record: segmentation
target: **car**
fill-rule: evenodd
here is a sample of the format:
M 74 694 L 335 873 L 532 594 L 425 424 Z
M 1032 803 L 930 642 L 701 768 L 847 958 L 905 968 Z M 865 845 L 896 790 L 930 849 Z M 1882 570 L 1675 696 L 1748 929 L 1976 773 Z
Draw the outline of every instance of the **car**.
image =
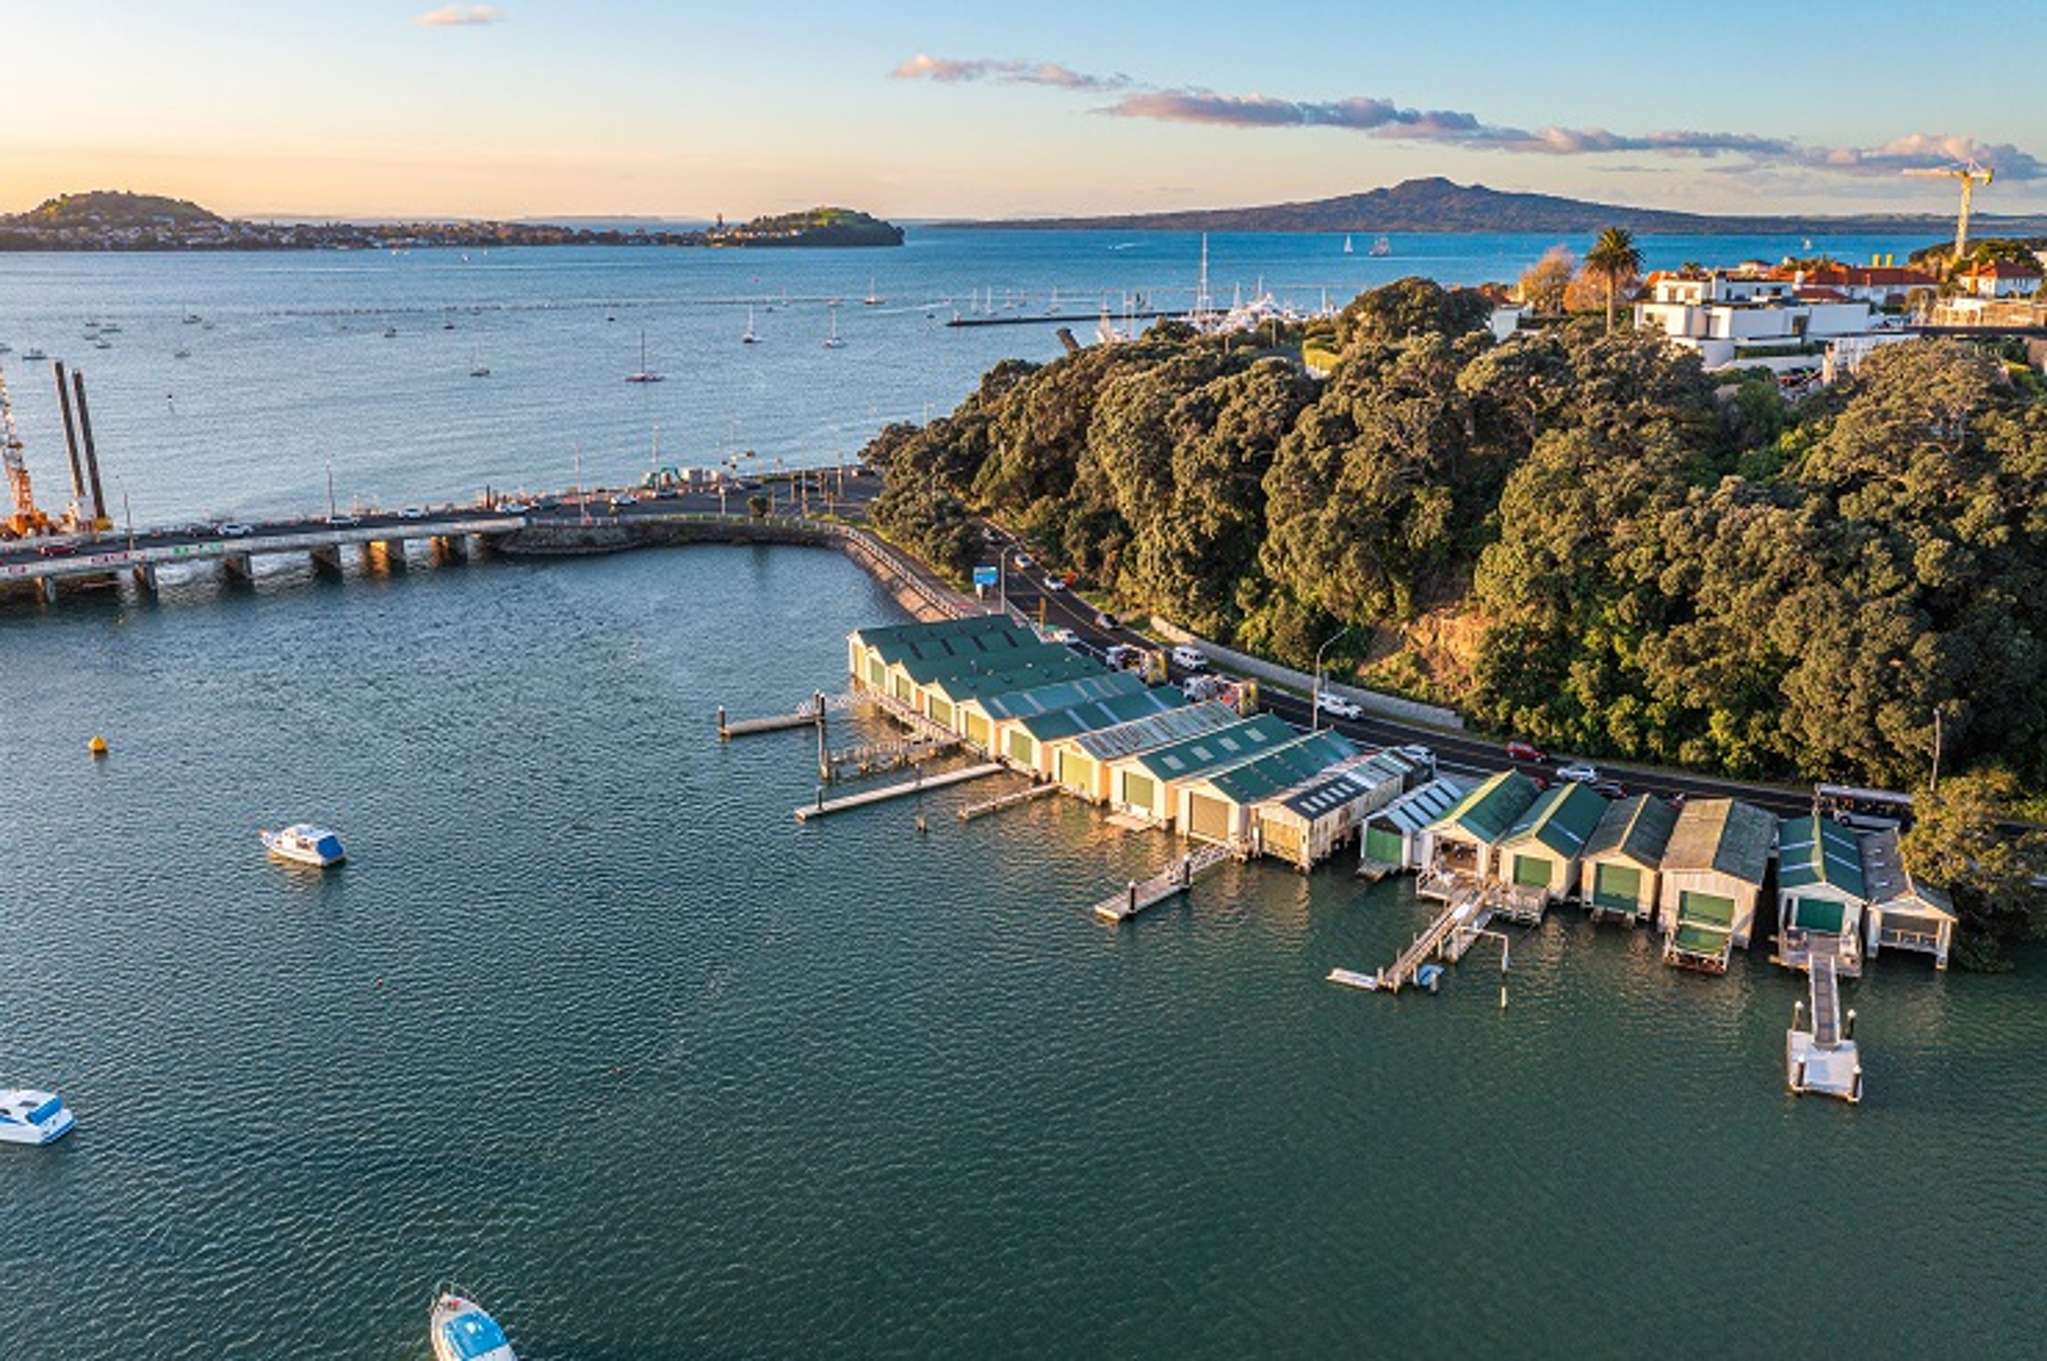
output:
M 673 487 L 663 487 L 654 493 L 655 499 L 664 500 L 670 500 L 677 499 L 680 495 L 679 490 Z
M 621 493 L 611 498 L 610 505 L 614 508 L 629 507 L 637 505 L 639 501 L 637 497 L 629 493 Z
M 1322 712 L 1338 718 L 1353 720 L 1361 719 L 1363 715 L 1362 707 L 1355 702 L 1339 696 L 1323 695 L 1318 702 Z
M 1103 658 L 1111 668 L 1121 670 L 1133 669 L 1142 663 L 1143 650 L 1131 644 L 1115 644 L 1108 648 Z
M 1421 744 L 1406 744 L 1392 748 L 1395 753 L 1419 764 L 1431 764 L 1435 756 L 1429 747 Z
M 246 537 L 253 532 L 250 526 L 240 523 L 231 522 L 218 525 L 216 532 L 223 537 L 233 538 Z
M 1032 559 L 1026 554 L 1019 552 L 1015 558 L 1016 565 L 1021 569 L 1028 569 L 1032 567 Z
M 1115 629 L 1120 625 L 1114 616 L 1105 611 L 1096 611 L 1093 620 L 1095 627 L 1106 631 Z
M 400 519 L 413 520 L 418 520 L 426 518 L 427 512 L 424 507 L 415 505 L 403 507 L 398 513 Z
M 1505 753 L 1509 759 L 1516 761 L 1540 763 L 1548 759 L 1540 749 L 1527 742 L 1519 740 L 1513 740 L 1505 744 Z
M 1170 655 L 1173 663 L 1189 671 L 1200 671 L 1207 667 L 1207 658 L 1192 646 L 1182 644 L 1173 648 Z
M 1594 791 L 1603 797 L 1616 800 L 1625 797 L 1627 792 L 1624 786 L 1617 781 L 1608 779 L 1599 781 L 1593 785 Z
M 519 515 L 528 513 L 533 509 L 528 503 L 521 501 L 503 502 L 498 508 L 501 513 Z
M 1071 628 L 1057 627 L 1047 631 L 1044 636 L 1046 641 L 1058 644 L 1072 645 L 1078 642 L 1078 637 Z
M 361 524 L 359 517 L 348 514 L 334 514 L 326 517 L 326 523 L 331 527 L 351 527 Z
M 76 554 L 76 545 L 68 542 L 54 542 L 41 544 L 38 548 L 39 555 L 46 558 L 69 556 Z
M 1057 577 L 1046 577 L 1042 583 L 1043 589 L 1049 592 L 1063 591 L 1066 587 L 1065 583 Z
M 1562 766 L 1557 770 L 1556 775 L 1559 780 L 1591 785 L 1599 784 L 1600 778 L 1598 770 L 1588 763 L 1574 763 Z

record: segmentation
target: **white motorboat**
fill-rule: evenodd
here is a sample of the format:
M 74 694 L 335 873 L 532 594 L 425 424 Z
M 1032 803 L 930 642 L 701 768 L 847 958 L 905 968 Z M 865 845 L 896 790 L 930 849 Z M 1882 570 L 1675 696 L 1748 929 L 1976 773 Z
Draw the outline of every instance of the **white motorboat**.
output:
M 36 362 L 45 361 L 48 357 L 45 351 L 39 347 L 32 347 L 23 353 L 22 357 L 25 361 Z
M 341 863 L 345 858 L 345 852 L 338 836 L 332 831 L 301 822 L 275 832 L 265 829 L 258 834 L 271 855 L 299 863 L 325 868 Z
M 0 1089 L 0 1142 L 40 1145 L 49 1143 L 71 1130 L 74 1117 L 56 1093 L 29 1088 Z
M 453 1291 L 443 1291 L 436 1299 L 430 1311 L 430 1341 L 435 1361 L 516 1361 L 516 1357 L 501 1326 L 479 1306 Z

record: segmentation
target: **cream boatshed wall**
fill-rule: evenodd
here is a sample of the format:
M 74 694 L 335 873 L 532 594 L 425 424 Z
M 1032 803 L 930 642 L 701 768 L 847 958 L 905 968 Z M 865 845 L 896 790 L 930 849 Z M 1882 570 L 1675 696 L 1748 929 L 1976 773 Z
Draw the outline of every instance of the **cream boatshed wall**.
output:
M 1058 645 L 1042 644 L 991 659 L 968 658 L 932 666 L 920 676 L 913 670 L 913 703 L 935 723 L 964 737 L 971 745 L 988 751 L 992 740 L 992 729 L 984 713 L 962 710 L 962 705 L 981 696 L 1010 693 L 1105 672 L 1099 663 Z
M 1644 793 L 1616 801 L 1607 807 L 1581 855 L 1580 890 L 1581 901 L 1594 916 L 1618 915 L 1632 922 L 1655 919 L 1662 859 L 1677 817 L 1676 809 L 1661 799 Z
M 1676 965 L 1724 973 L 1732 948 L 1750 945 L 1758 899 L 1768 870 L 1776 829 L 1776 819 L 1762 809 L 1730 798 L 1688 801 L 1677 816 L 1661 867 L 1659 922 L 1665 936 L 1664 960 Z
M 1072 792 L 1098 804 L 1107 801 L 1109 790 L 1108 765 L 1118 759 L 1173 743 L 1194 735 L 1218 731 L 1240 721 L 1235 711 L 1221 702 L 1211 701 L 1169 710 L 1108 727 L 1081 732 L 1052 743 L 1053 777 Z
M 1356 837 L 1369 815 L 1391 803 L 1433 772 L 1433 760 L 1424 761 L 1390 748 L 1368 756 L 1354 755 L 1255 805 L 1253 823 L 1256 849 L 1262 854 L 1280 859 L 1305 872 Z
M 982 695 L 960 703 L 963 723 L 966 715 L 977 714 L 986 722 L 991 735 L 990 754 L 1025 771 L 1034 769 L 1034 741 L 1021 721 L 1146 690 L 1146 683 L 1133 672 L 1104 670 L 1098 674 L 1085 675 L 1007 693 Z
M 1431 825 L 1432 845 L 1429 869 L 1440 874 L 1471 874 L 1483 881 L 1497 876 L 1495 848 L 1535 801 L 1540 791 L 1532 778 L 1515 770 L 1506 770 L 1487 778 Z
M 1519 888 L 1539 892 L 1547 902 L 1555 902 L 1576 891 L 1583 849 L 1606 811 L 1607 801 L 1584 784 L 1566 780 L 1539 794 L 1498 843 L 1498 878 Z
M 1109 806 L 1116 811 L 1162 825 L 1171 825 L 1178 805 L 1178 792 L 1187 782 L 1216 769 L 1239 764 L 1296 738 L 1296 730 L 1275 714 L 1265 714 L 1143 752 L 1112 760 L 1109 766 Z

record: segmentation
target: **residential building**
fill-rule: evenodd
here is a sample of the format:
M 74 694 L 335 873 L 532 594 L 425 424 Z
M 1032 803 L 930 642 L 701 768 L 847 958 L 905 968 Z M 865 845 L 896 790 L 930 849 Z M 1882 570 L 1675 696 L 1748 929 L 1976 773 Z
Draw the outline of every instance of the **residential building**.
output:
M 1976 297 L 1992 299 L 2030 297 L 2040 290 L 2043 272 L 2037 265 L 2006 259 L 1996 259 L 1975 264 L 1960 277 L 1960 284 L 1963 290 Z

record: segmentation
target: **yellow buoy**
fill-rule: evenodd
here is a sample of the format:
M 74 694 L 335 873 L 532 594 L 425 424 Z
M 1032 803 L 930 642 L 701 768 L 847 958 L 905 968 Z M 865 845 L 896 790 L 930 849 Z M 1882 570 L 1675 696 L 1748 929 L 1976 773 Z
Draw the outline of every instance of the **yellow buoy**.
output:
M 103 757 L 109 752 L 108 744 L 104 736 L 96 735 L 89 739 L 87 746 L 91 755 L 95 757 Z

